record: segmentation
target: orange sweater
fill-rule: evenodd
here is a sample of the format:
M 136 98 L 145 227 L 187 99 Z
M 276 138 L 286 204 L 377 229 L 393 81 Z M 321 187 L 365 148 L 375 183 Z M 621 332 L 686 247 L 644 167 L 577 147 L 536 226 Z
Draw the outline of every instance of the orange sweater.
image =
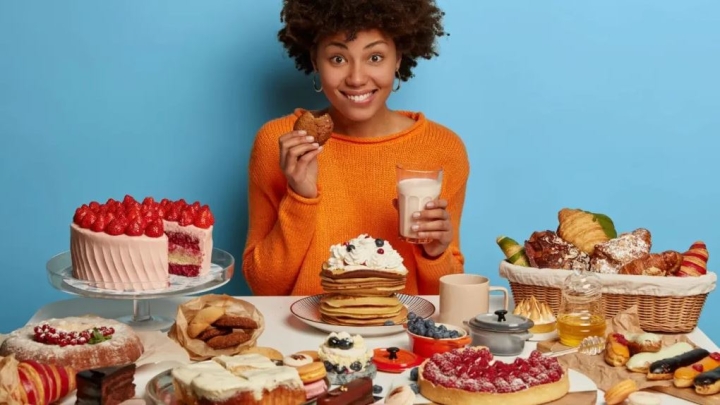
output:
M 257 134 L 250 157 L 249 170 L 249 227 L 242 265 L 246 280 L 254 295 L 311 295 L 323 293 L 319 275 L 322 263 L 328 258 L 331 245 L 344 242 L 363 233 L 389 241 L 403 258 L 408 271 L 406 294 L 438 294 L 438 279 L 445 274 L 462 273 L 464 260 L 460 250 L 459 229 L 469 171 L 469 164 L 465 147 L 461 139 L 449 129 L 426 119 L 422 113 L 401 112 L 417 122 L 401 133 L 378 137 L 362 138 L 333 134 L 318 157 L 318 196 L 310 200 L 292 192 L 279 166 L 279 136 L 292 130 L 294 123 L 303 110 L 297 109 L 293 114 L 267 122 Z M 400 241 L 398 237 L 398 214 L 391 201 L 397 196 L 395 165 L 415 161 L 430 162 L 444 168 L 441 198 L 446 198 L 455 233 L 453 242 L 446 252 L 432 259 L 425 257 L 420 246 Z

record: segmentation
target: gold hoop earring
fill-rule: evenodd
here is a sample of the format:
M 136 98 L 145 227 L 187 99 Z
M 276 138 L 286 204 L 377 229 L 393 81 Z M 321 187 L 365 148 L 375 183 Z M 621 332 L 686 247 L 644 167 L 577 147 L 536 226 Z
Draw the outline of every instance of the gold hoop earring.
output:
M 399 91 L 401 87 L 401 80 L 398 72 L 396 72 L 395 79 L 397 79 L 397 85 L 393 87 L 392 91 L 395 92 Z
M 312 79 L 313 86 L 313 90 L 318 93 L 322 92 L 323 91 L 322 84 L 320 84 L 320 87 L 318 87 L 316 77 L 319 75 L 314 75 Z

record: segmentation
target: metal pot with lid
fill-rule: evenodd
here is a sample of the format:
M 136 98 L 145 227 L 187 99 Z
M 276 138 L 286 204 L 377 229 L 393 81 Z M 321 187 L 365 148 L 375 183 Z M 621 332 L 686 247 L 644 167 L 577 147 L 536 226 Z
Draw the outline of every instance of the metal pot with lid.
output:
M 478 315 L 463 323 L 469 328 L 473 346 L 487 346 L 493 355 L 504 356 L 514 356 L 520 354 L 524 348 L 525 341 L 534 336 L 527 331 L 534 326 L 534 322 L 528 318 L 519 315 L 509 314 L 507 310 L 502 309 L 491 313 Z

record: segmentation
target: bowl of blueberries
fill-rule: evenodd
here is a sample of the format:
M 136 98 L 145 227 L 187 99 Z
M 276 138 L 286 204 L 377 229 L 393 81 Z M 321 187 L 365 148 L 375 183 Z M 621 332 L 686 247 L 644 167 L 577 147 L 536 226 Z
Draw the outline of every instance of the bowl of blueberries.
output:
M 465 329 L 461 327 L 442 323 L 435 323 L 432 319 L 420 317 L 411 312 L 408 315 L 406 327 L 409 338 L 411 351 L 417 355 L 426 358 L 430 357 L 436 353 L 442 353 L 467 346 L 472 340 Z

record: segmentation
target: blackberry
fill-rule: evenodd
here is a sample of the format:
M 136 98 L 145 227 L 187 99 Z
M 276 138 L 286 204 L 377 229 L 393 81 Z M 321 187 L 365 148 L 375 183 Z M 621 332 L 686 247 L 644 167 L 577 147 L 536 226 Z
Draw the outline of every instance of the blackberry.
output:
M 384 244 L 384 240 L 377 238 L 379 239 L 375 239 L 375 243 L 376 247 L 382 247 Z
M 342 350 L 348 350 L 353 348 L 353 341 L 349 339 L 341 339 L 343 340 L 338 340 L 336 347 Z
M 362 365 L 359 361 L 355 361 L 350 365 L 350 369 L 354 371 L 359 371 L 361 370 L 363 366 Z
M 346 247 L 347 252 L 350 252 L 355 249 L 355 246 L 351 244 L 348 244 Z
M 333 348 L 339 347 L 339 344 L 340 340 L 336 337 L 333 336 L 328 339 L 328 347 Z
M 372 386 L 373 393 L 374 395 L 378 395 L 382 393 L 383 389 L 382 386 L 376 384 Z

